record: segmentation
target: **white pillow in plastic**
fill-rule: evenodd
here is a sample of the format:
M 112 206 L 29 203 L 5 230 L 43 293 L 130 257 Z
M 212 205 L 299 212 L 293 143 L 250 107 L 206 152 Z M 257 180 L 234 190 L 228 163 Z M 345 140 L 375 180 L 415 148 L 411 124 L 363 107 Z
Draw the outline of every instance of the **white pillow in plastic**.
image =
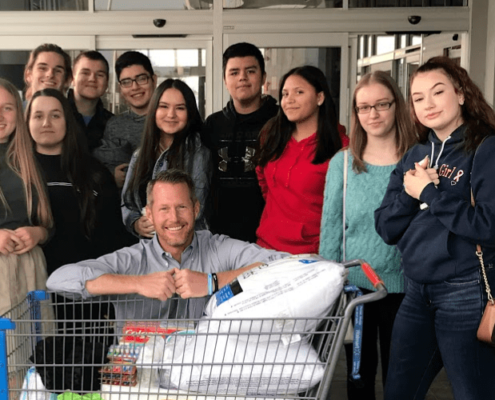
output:
M 207 394 L 221 394 L 244 395 L 300 393 L 317 384 L 322 378 L 324 371 L 324 364 L 319 361 L 317 353 L 310 344 L 303 341 L 286 346 L 281 342 L 261 342 L 255 336 L 211 334 L 183 335 L 170 337 L 165 347 L 163 362 L 163 368 L 160 372 L 160 386 Z
M 340 264 L 326 260 L 316 255 L 298 255 L 275 261 L 253 269 L 241 275 L 214 295 L 207 304 L 204 314 L 213 319 L 229 319 L 218 323 L 220 332 L 235 333 L 264 333 L 259 340 L 282 340 L 286 343 L 297 341 L 299 336 L 314 330 L 321 319 L 327 315 L 342 292 L 347 270 Z M 263 320 L 263 318 L 272 318 L 272 320 Z M 276 333 L 285 333 L 282 337 Z M 245 319 L 240 321 L 234 319 Z

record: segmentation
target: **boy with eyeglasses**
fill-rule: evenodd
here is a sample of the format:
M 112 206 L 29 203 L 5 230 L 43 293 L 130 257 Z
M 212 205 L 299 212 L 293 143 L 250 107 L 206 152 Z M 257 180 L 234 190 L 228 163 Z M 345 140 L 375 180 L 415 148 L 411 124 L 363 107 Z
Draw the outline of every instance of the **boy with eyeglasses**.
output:
M 94 155 L 107 166 L 114 175 L 118 188 L 122 187 L 125 179 L 125 175 L 129 160 L 140 143 L 150 99 L 156 87 L 157 79 L 149 59 L 146 55 L 135 51 L 129 51 L 124 53 L 117 59 L 115 67 L 116 76 L 120 87 L 120 92 L 130 109 L 114 117 L 107 124 L 101 146 L 95 150 Z

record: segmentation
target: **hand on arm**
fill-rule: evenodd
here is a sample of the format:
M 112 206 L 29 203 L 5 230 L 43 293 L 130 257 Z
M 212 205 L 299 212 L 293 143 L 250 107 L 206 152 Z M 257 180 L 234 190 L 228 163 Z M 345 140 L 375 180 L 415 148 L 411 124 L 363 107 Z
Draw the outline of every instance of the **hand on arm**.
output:
M 91 295 L 114 294 L 128 294 L 135 293 L 150 298 L 158 299 L 164 301 L 171 297 L 175 292 L 175 285 L 173 276 L 174 270 L 162 271 L 140 276 L 130 275 L 123 275 L 105 274 L 95 279 L 86 282 L 86 289 Z
M 39 244 L 44 242 L 48 237 L 48 231 L 43 227 L 36 226 L 34 227 L 27 226 L 25 227 L 20 227 L 14 231 L 15 235 L 22 241 L 22 245 L 16 246 L 14 254 L 18 255 L 23 254 L 29 251 Z
M 148 217 L 144 215 L 134 222 L 134 229 L 136 233 L 143 237 L 151 238 L 153 237 L 153 233 L 155 230 L 154 226 L 151 221 L 147 218 Z
M 439 179 L 437 171 L 433 168 L 426 168 L 419 163 L 415 163 L 415 169 L 407 171 L 404 177 L 404 187 L 407 194 L 414 198 L 419 200 L 421 193 L 426 186 L 431 183 L 438 185 L 439 183 Z

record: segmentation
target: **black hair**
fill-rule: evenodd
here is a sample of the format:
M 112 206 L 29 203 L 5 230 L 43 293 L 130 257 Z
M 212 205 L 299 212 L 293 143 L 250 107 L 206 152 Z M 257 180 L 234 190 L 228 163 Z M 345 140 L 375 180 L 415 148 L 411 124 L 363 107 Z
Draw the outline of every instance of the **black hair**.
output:
M 86 58 L 94 61 L 98 61 L 102 62 L 105 67 L 105 71 L 108 79 L 109 73 L 109 65 L 107 60 L 106 59 L 100 52 L 96 51 L 84 51 L 86 52 L 82 52 L 74 59 L 73 66 L 74 71 L 75 69 L 77 64 L 82 58 Z
M 150 59 L 142 53 L 135 51 L 128 51 L 119 56 L 115 65 L 115 70 L 117 78 L 120 82 L 120 76 L 123 69 L 129 67 L 133 65 L 141 65 L 150 75 L 152 78 L 154 74 Z
M 294 68 L 285 74 L 281 81 L 279 91 L 279 101 L 282 101 L 282 92 L 284 88 L 286 80 L 292 75 L 300 76 L 315 88 L 316 93 L 324 92 L 324 100 L 319 108 L 318 117 L 318 125 L 316 135 L 316 146 L 312 164 L 320 164 L 331 158 L 337 151 L 341 149 L 342 144 L 338 130 L 338 123 L 335 108 L 325 75 L 319 68 L 308 65 Z M 288 120 L 281 107 L 280 107 L 277 115 L 273 118 L 262 128 L 260 142 L 262 146 L 256 161 L 258 165 L 265 166 L 268 162 L 278 159 L 282 154 L 296 127 L 295 123 Z
M 225 77 L 227 62 L 228 64 L 229 59 L 239 57 L 245 57 L 252 56 L 256 58 L 259 64 L 262 77 L 265 73 L 265 65 L 264 58 L 259 48 L 252 44 L 245 42 L 234 44 L 228 47 L 223 54 L 223 76 Z
M 95 205 L 95 196 L 93 192 L 95 184 L 99 184 L 101 180 L 100 176 L 94 173 L 91 167 L 92 162 L 83 133 L 75 119 L 70 105 L 66 97 L 60 91 L 50 88 L 35 92 L 26 109 L 26 118 L 29 130 L 29 122 L 31 115 L 32 105 L 35 99 L 39 97 L 52 97 L 58 100 L 62 106 L 63 111 L 66 124 L 66 133 L 62 142 L 61 165 L 62 172 L 68 179 L 78 200 L 80 212 L 80 220 L 82 228 L 84 234 L 89 238 L 95 225 L 96 214 Z M 31 135 L 34 147 L 36 145 Z
M 166 90 L 173 88 L 179 90 L 183 95 L 187 111 L 187 123 L 183 130 L 174 135 L 174 139 L 167 155 L 168 168 L 173 169 L 177 169 L 192 172 L 192 161 L 186 165 L 185 157 L 188 152 L 191 156 L 195 151 L 197 146 L 197 134 L 202 132 L 203 128 L 203 122 L 198 109 L 194 93 L 186 83 L 178 79 L 167 79 L 159 85 L 154 92 L 150 101 L 149 110 L 146 119 L 139 152 L 133 176 L 131 178 L 127 191 L 124 195 L 125 204 L 132 209 L 134 202 L 134 193 L 139 193 L 140 199 L 142 204 L 146 204 L 146 186 L 152 175 L 155 163 L 160 154 L 160 144 L 161 132 L 156 123 L 156 112 L 158 108 L 161 97 Z

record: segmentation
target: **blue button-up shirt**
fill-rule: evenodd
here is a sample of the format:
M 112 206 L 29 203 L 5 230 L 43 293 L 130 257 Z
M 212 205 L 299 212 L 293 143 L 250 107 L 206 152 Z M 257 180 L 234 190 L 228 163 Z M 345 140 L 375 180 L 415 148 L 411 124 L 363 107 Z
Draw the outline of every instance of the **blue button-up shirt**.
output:
M 88 260 L 64 266 L 53 272 L 46 283 L 49 290 L 59 292 L 65 292 L 66 297 L 81 297 L 85 299 L 93 296 L 86 290 L 85 283 L 89 280 L 93 280 L 104 274 L 143 275 L 176 268 L 208 273 L 227 271 L 241 268 L 255 262 L 268 262 L 288 256 L 290 254 L 265 249 L 253 244 L 237 240 L 224 235 L 214 235 L 207 230 L 195 232 L 192 242 L 183 252 L 180 263 L 172 257 L 170 253 L 164 251 L 160 245 L 157 236 L 152 239 L 143 239 L 137 244 L 103 256 L 95 260 Z M 127 320 L 177 318 L 201 318 L 208 297 L 188 300 L 181 300 L 176 297 L 165 301 L 147 298 L 134 294 L 122 296 L 112 296 L 117 320 Z

